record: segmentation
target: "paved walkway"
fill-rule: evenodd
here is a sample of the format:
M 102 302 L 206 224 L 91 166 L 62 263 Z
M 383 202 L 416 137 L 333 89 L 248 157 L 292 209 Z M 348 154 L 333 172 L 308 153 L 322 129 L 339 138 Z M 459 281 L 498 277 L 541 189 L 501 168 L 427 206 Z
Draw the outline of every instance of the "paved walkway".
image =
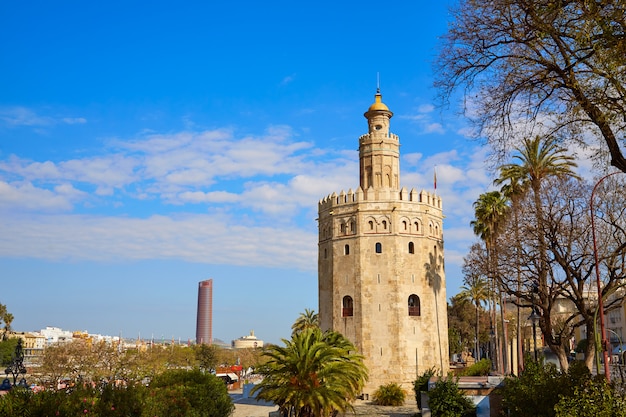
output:
M 406 404 L 398 407 L 380 406 L 373 405 L 370 401 L 357 400 L 354 404 L 355 412 L 348 412 L 345 416 L 372 417 L 413 417 L 418 411 L 417 406 L 414 400 L 408 399 Z M 231 417 L 268 417 L 270 412 L 279 410 L 277 406 L 263 401 L 258 401 L 254 398 L 243 398 L 241 389 L 229 392 L 235 406 L 235 410 Z

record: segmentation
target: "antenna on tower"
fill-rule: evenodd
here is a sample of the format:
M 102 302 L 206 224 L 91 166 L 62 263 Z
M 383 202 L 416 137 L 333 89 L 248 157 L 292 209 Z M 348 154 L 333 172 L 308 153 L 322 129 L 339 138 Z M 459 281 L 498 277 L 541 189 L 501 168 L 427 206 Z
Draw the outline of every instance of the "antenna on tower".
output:
M 377 93 L 380 93 L 380 75 L 378 71 L 377 74 Z

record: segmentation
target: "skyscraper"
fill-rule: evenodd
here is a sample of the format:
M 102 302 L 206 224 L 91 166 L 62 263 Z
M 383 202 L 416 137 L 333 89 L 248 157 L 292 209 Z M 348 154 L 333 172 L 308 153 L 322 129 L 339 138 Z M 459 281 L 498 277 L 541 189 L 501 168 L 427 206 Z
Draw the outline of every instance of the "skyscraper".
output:
M 397 383 L 410 390 L 416 377 L 432 367 L 447 374 L 449 368 L 447 310 L 444 267 L 442 199 L 432 191 L 409 189 L 400 186 L 400 150 L 399 137 L 389 131 L 392 113 L 384 103 L 378 90 L 375 101 L 364 115 L 368 124 L 368 132 L 359 138 L 360 185 L 357 189 L 333 193 L 319 202 L 319 246 L 318 263 L 319 285 L 319 317 L 322 330 L 333 329 L 350 339 L 364 356 L 370 378 L 362 392 L 372 394 L 381 384 Z
M 213 279 L 203 281 L 199 282 L 198 295 L 197 317 L 196 334 L 196 344 L 212 344 L 212 299 Z

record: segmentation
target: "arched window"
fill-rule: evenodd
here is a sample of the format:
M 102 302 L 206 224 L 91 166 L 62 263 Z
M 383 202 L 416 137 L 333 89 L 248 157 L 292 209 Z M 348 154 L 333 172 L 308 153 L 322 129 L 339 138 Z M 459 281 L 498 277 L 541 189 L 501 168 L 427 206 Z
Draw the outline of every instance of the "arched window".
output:
M 340 227 L 341 234 L 345 234 L 346 232 L 346 226 L 343 222 Z
M 410 254 L 414 254 L 415 252 L 414 248 L 414 244 L 413 242 L 409 242 L 408 247 L 408 251 Z
M 419 228 L 419 223 L 417 222 L 414 223 L 415 231 L 417 233 L 418 233 L 420 229 Z
M 368 223 L 369 225 L 369 229 L 372 230 L 374 229 L 374 225 L 373 221 L 370 220 Z
M 349 255 L 350 253 L 350 249 L 348 244 L 347 243 L 344 247 L 344 253 L 345 255 Z
M 382 244 L 379 242 L 378 241 L 375 245 L 375 252 L 378 253 L 382 253 Z
M 383 229 L 386 230 L 387 228 L 387 223 L 384 219 L 382 222 Z
M 411 316 L 420 316 L 420 301 L 418 296 L 414 294 L 411 294 L 408 299 L 408 315 Z
M 403 230 L 405 230 L 406 231 L 408 227 L 407 221 L 403 221 Z
M 353 221 L 351 221 L 350 226 L 350 232 L 354 233 L 356 229 L 355 226 L 355 222 Z
M 342 305 L 342 317 L 349 317 L 353 316 L 353 301 L 352 297 L 348 296 L 344 296 L 343 298 Z

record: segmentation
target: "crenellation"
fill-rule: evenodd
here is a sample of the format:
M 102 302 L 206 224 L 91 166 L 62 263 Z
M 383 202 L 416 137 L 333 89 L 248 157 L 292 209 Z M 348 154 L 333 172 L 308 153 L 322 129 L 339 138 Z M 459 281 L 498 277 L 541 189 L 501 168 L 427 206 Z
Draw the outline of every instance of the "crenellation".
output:
M 417 192 L 414 188 L 408 193 L 405 186 L 398 192 L 393 192 L 392 190 L 384 189 L 379 190 L 371 188 L 364 192 L 359 186 L 355 192 L 350 188 L 347 193 L 342 189 L 338 195 L 335 191 L 318 201 L 318 209 L 322 212 L 346 205 L 363 202 L 375 202 L 379 201 L 392 202 L 396 201 L 403 204 L 414 204 L 422 205 L 425 209 L 433 209 L 441 211 L 442 208 L 441 199 L 437 194 L 424 190 Z

